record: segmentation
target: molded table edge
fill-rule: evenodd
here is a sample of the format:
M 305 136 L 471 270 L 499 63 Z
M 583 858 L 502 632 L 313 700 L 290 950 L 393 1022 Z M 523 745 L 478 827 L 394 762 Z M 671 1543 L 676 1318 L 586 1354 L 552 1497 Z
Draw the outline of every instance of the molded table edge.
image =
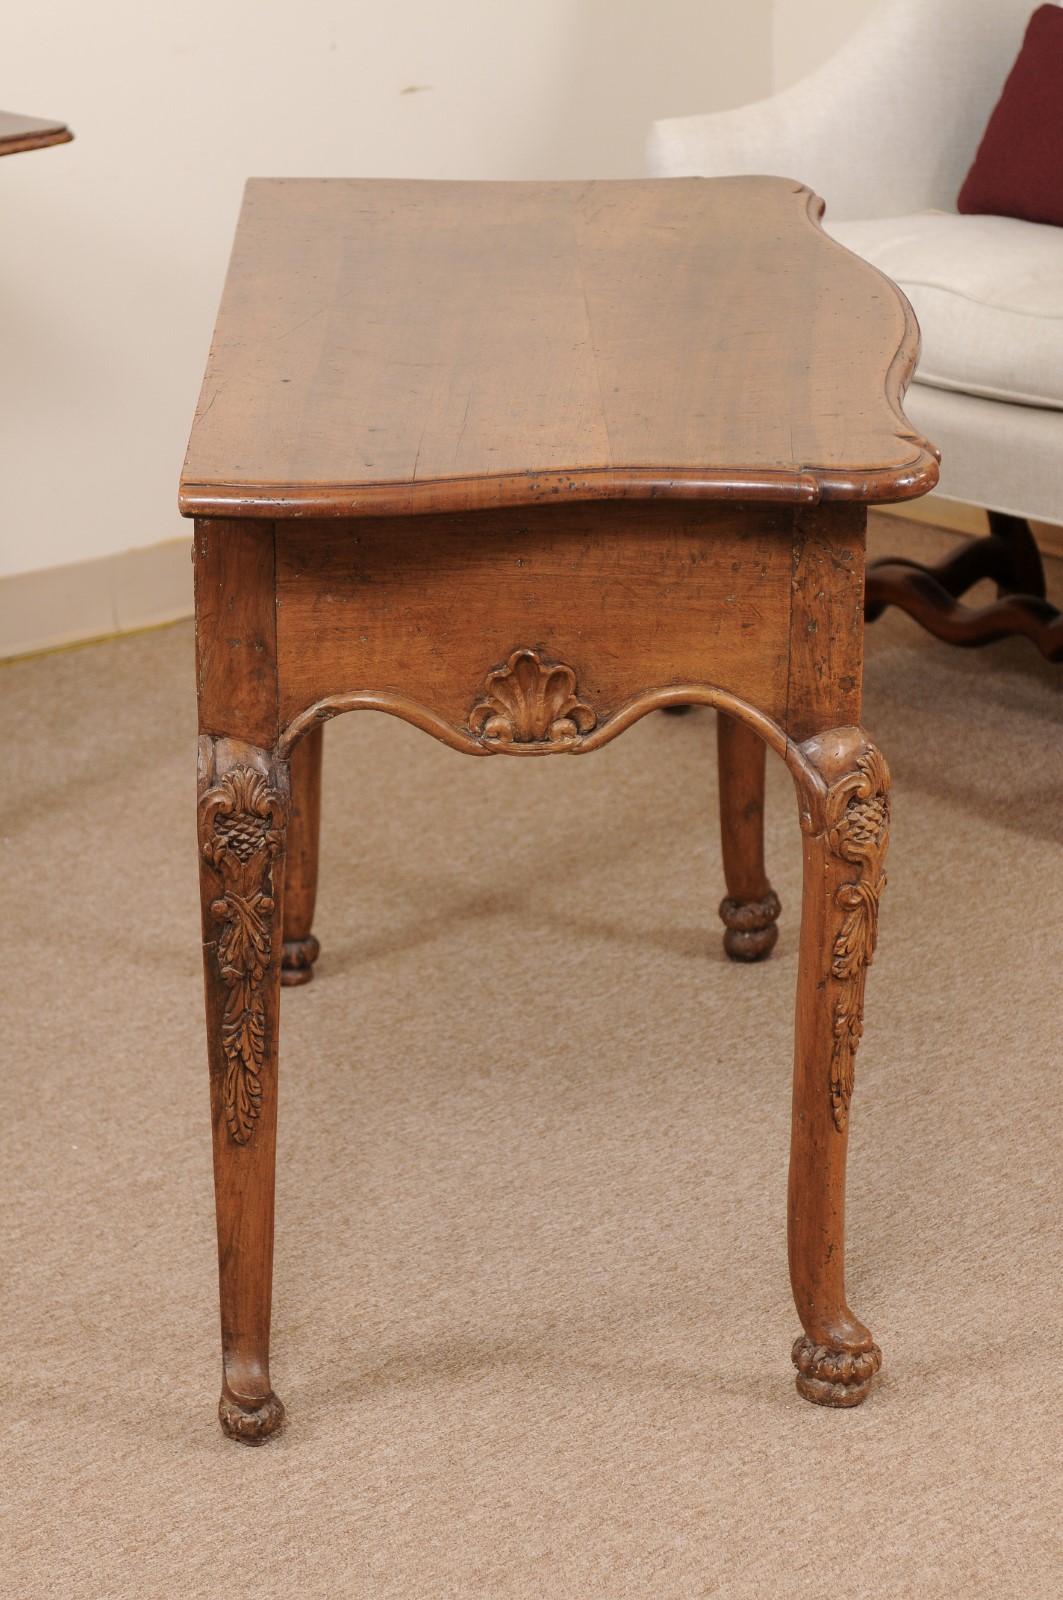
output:
M 905 328 L 884 377 L 884 396 L 898 426 L 895 439 L 912 443 L 916 452 L 901 464 L 871 468 L 714 468 L 637 466 L 566 469 L 403 482 L 306 484 L 198 482 L 181 480 L 178 503 L 181 515 L 224 518 L 259 517 L 304 519 L 418 515 L 593 500 L 657 500 L 756 501 L 808 506 L 831 500 L 884 505 L 924 496 L 938 484 L 940 451 L 912 428 L 901 404 L 916 368 L 921 340 L 916 316 L 904 292 L 887 275 L 825 233 L 821 224 L 826 202 L 800 183 L 806 194 L 807 218 L 828 247 L 851 257 L 888 287 L 902 308 Z

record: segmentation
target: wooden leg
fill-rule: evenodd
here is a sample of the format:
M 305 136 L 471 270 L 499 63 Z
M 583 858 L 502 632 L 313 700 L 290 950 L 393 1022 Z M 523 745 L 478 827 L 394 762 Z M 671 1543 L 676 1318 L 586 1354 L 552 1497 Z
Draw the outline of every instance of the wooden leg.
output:
M 281 1425 L 285 1410 L 269 1384 L 269 1341 L 273 1240 L 280 968 L 285 839 L 289 799 L 287 767 L 250 744 L 205 736 L 199 742 L 199 829 L 207 1022 L 219 1259 L 223 1369 L 219 1419 L 228 1436 L 250 1444 L 261 1443 Z
M 865 974 L 874 950 L 889 824 L 889 776 L 881 754 L 856 730 L 843 730 L 807 742 L 800 748 L 824 783 L 816 806 L 803 805 L 804 879 L 796 1022 L 788 1230 L 791 1283 L 804 1334 L 792 1349 L 799 1393 L 816 1403 L 840 1408 L 862 1402 L 881 1363 L 881 1352 L 847 1304 L 844 1273 L 844 1210 L 849 1111 L 856 1053 L 862 1030 Z
M 990 510 L 987 514 L 991 537 L 1008 551 L 1007 571 L 998 583 L 998 594 L 1014 593 L 1031 595 L 1041 599 L 1046 597 L 1045 573 L 1041 554 L 1028 520 L 1011 514 Z
M 727 894 L 718 911 L 725 925 L 724 948 L 730 959 L 746 962 L 762 960 L 773 950 L 778 936 L 776 921 L 782 908 L 765 874 L 763 836 L 766 747 L 758 734 L 743 723 L 721 712 L 717 717 L 717 736 L 722 853 Z
M 935 637 L 962 647 L 981 647 L 1013 635 L 1027 637 L 1049 661 L 1063 660 L 1063 614 L 1046 600 L 1044 568 L 1036 540 L 1025 518 L 990 510 L 988 535 L 966 540 L 942 560 L 930 566 L 905 558 L 882 558 L 869 566 L 866 584 L 865 617 L 871 623 L 890 605 L 898 606 Z M 979 608 L 961 603 L 961 595 L 986 577 L 996 582 L 998 599 Z
M 311 931 L 317 892 L 320 820 L 323 725 L 319 723 L 293 749 L 290 760 L 291 784 L 291 812 L 288 831 L 284 900 L 284 930 L 281 981 L 287 987 L 310 982 L 320 946 Z

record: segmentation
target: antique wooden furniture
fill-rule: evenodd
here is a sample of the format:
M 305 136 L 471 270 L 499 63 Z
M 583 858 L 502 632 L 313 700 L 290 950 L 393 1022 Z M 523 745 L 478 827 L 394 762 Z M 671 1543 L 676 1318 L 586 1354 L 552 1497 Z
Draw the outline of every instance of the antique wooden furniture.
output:
M 222 1307 L 224 1430 L 250 1443 L 270 1435 L 284 1415 L 268 1374 L 280 985 L 311 978 L 322 724 L 343 711 L 385 710 L 470 756 L 590 754 L 654 709 L 695 702 L 719 711 L 726 941 L 731 956 L 754 960 L 771 950 L 779 905 L 764 873 L 761 818 L 765 748 L 785 761 L 796 787 L 804 866 L 789 1213 L 791 1277 L 804 1334 L 793 1351 L 803 1396 L 836 1407 L 860 1402 L 881 1359 L 868 1330 L 847 1307 L 843 1277 L 843 1189 L 853 1065 L 861 1030 L 865 971 L 874 946 L 889 816 L 887 766 L 860 726 L 865 506 L 922 494 L 937 478 L 935 453 L 909 428 L 899 407 L 918 344 L 909 306 L 888 281 L 821 234 L 817 199 L 793 181 L 763 179 L 548 184 L 253 180 L 246 198 L 182 480 L 180 507 L 194 517 L 200 746 L 199 836 Z
M 72 140 L 73 134 L 65 125 L 41 119 L 0 111 L 0 156 L 56 145 Z
M 649 135 L 649 168 L 659 176 L 797 172 L 827 199 L 828 232 L 892 277 L 911 297 L 924 333 L 923 360 L 907 406 L 916 425 L 943 447 L 942 495 L 987 509 L 989 529 L 932 567 L 887 557 L 868 568 L 867 620 L 896 604 L 941 640 L 964 646 L 984 645 L 1011 634 L 1025 636 L 1049 660 L 1063 660 L 1063 615 L 1047 600 L 1042 559 L 1028 519 L 1063 522 L 1063 230 L 1007 217 L 957 215 L 957 196 L 1020 44 L 1036 0 L 881 0 L 853 35 L 806 78 L 767 99 L 734 109 L 659 121 Z M 997 584 L 997 598 L 976 606 L 960 598 L 983 577 Z

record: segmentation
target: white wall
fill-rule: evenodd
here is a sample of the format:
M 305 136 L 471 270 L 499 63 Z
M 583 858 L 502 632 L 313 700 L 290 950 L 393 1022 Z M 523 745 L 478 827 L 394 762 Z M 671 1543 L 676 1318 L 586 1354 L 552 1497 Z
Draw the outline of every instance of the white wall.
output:
M 268 174 L 512 177 L 641 174 L 645 126 L 654 116 L 734 104 L 770 92 L 773 0 L 531 0 L 209 0 L 158 7 L 142 0 L 40 0 L 10 8 L 4 23 L 4 105 L 9 109 L 66 119 L 76 131 L 75 144 L 0 160 L 0 325 L 3 354 L 0 432 L 0 574 L 29 571 L 163 541 L 188 530 L 175 511 L 176 484 L 245 175 Z
M 774 87 L 783 88 L 804 76 L 831 54 L 856 30 L 867 15 L 878 4 L 887 4 L 890 0 L 775 0 L 773 26 Z

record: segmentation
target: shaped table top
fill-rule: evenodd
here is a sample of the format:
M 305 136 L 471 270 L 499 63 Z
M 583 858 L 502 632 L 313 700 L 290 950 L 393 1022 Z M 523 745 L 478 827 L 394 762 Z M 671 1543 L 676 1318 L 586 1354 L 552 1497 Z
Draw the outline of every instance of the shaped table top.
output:
M 267 179 L 249 181 L 181 482 L 180 507 L 187 515 L 288 517 L 391 515 L 583 498 L 902 501 L 926 492 L 937 479 L 936 452 L 910 428 L 900 406 L 918 352 L 918 330 L 908 302 L 888 278 L 828 238 L 818 226 L 822 202 L 793 180 L 743 177 L 549 183 Z

